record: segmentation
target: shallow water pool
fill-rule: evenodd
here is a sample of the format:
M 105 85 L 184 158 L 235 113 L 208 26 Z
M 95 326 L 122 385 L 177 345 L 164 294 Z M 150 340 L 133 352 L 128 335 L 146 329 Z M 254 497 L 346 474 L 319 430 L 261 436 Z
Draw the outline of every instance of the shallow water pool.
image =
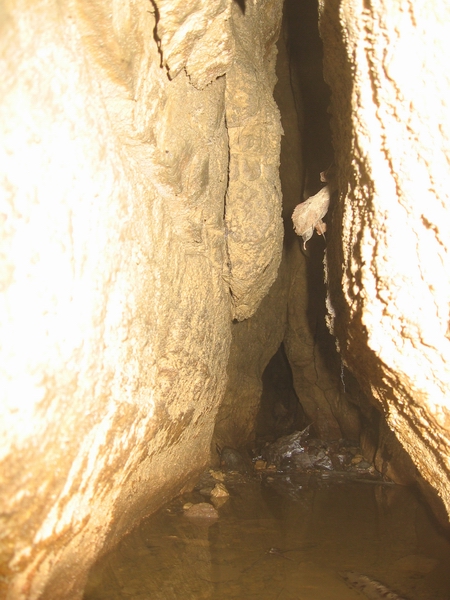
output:
M 225 483 L 231 497 L 218 509 L 219 519 L 212 521 L 194 521 L 186 517 L 182 507 L 188 500 L 198 502 L 206 499 L 196 492 L 177 499 L 147 519 L 121 541 L 116 549 L 104 557 L 92 568 L 83 600 L 195 600 L 199 599 L 318 600 L 361 600 L 364 596 L 347 586 L 340 573 L 351 570 L 378 580 L 407 600 L 448 600 L 450 596 L 450 543 L 414 490 L 399 486 L 360 481 L 350 481 L 339 477 L 299 474 L 279 474 L 249 480 L 237 475 L 228 477 Z

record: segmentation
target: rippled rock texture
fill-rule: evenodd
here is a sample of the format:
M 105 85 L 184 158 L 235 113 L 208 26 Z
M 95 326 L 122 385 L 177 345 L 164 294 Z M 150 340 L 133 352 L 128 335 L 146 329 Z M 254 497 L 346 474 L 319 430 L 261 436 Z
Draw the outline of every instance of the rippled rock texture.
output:
M 141 517 L 181 490 L 206 464 L 216 412 L 225 389 L 231 319 L 251 316 L 274 280 L 281 254 L 281 203 L 278 170 L 281 127 L 272 91 L 282 0 L 247 3 L 245 12 L 232 0 L 174 1 L 43 0 L 3 4 L 1 15 L 1 106 L 0 283 L 1 503 L 2 527 L 0 596 L 16 600 L 36 598 L 80 598 L 87 568 L 103 546 L 112 544 Z
M 301 117 L 301 101 L 290 52 L 302 37 L 282 38 L 277 76 L 285 135 L 282 147 L 280 117 L 274 99 L 276 44 L 280 32 L 282 0 L 39 0 L 2 3 L 0 106 L 0 365 L 0 512 L 1 518 L 0 595 L 8 600 L 80 598 L 88 568 L 102 549 L 108 549 L 143 516 L 189 486 L 208 461 L 213 429 L 220 446 L 237 445 L 252 437 L 261 396 L 263 371 L 282 342 L 292 370 L 293 385 L 308 420 L 322 439 L 358 438 L 363 423 L 362 449 L 382 472 L 406 483 L 416 479 L 415 468 L 438 492 L 450 511 L 448 390 L 450 386 L 449 349 L 449 143 L 447 45 L 450 8 L 412 0 L 367 2 L 320 0 L 326 76 L 333 93 L 331 105 L 338 192 L 331 200 L 326 233 L 329 292 L 329 325 L 339 344 L 343 359 L 328 351 L 335 341 L 326 334 L 322 304 L 324 243 L 306 256 L 289 228 L 282 259 L 281 187 L 278 171 L 281 146 L 285 220 L 302 198 L 304 171 L 299 131 L 321 138 L 319 125 Z M 374 417 L 375 407 L 349 394 L 347 366 L 387 420 Z M 310 157 L 306 189 L 312 194 L 310 175 L 328 168 L 320 152 Z
M 425 479 L 436 488 L 448 511 L 450 507 L 450 415 L 448 398 L 450 386 L 450 345 L 449 322 L 450 273 L 449 246 L 450 235 L 449 160 L 450 134 L 449 103 L 449 81 L 445 55 L 450 27 L 450 8 L 423 2 L 379 0 L 362 4 L 353 0 L 345 1 L 321 1 L 321 33 L 324 41 L 326 78 L 332 90 L 332 122 L 340 192 L 334 204 L 327 251 L 328 261 L 330 326 L 337 336 L 343 359 L 385 416 L 388 424 Z

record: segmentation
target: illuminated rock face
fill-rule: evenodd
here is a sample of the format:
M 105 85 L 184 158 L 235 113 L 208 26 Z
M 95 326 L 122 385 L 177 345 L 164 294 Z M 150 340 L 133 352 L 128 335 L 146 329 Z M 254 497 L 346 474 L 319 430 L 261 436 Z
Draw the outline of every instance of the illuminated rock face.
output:
M 303 114 L 302 105 L 316 108 L 322 102 L 326 105 L 325 85 L 321 76 L 320 41 L 317 28 L 317 9 L 311 1 L 308 10 L 296 0 L 287 0 L 284 5 L 282 31 L 277 44 L 278 52 L 274 96 L 280 109 L 284 134 L 282 138 L 280 173 L 283 196 L 283 214 L 286 226 L 283 255 L 277 278 L 252 318 L 232 324 L 232 338 L 226 391 L 217 416 L 214 437 L 219 446 L 238 446 L 254 437 L 260 417 L 261 394 L 267 393 L 262 380 L 268 381 L 266 367 L 282 343 L 292 372 L 293 388 L 302 408 L 307 423 L 314 423 L 314 433 L 324 439 L 359 438 L 361 424 L 358 409 L 353 403 L 343 384 L 341 360 L 335 350 L 335 342 L 327 329 L 324 317 L 325 310 L 323 272 L 323 255 L 325 244 L 315 236 L 309 243 L 313 248 L 306 253 L 302 251 L 302 241 L 294 233 L 291 216 L 305 186 L 305 171 L 312 173 L 320 186 L 319 172 L 330 163 L 329 144 L 324 143 L 327 123 L 318 123 L 318 128 L 310 126 L 319 120 L 307 107 Z M 303 142 L 308 139 L 307 130 L 312 131 L 320 141 L 314 149 L 308 144 L 308 149 L 302 152 Z M 310 60 L 305 62 L 305 46 Z M 314 69 L 314 60 L 320 64 L 318 69 Z M 310 38 L 304 34 L 311 27 Z M 273 404 L 271 410 L 278 410 Z
M 275 43 L 278 36 L 281 0 L 247 3 L 245 14 L 232 0 L 111 2 L 100 0 L 65 2 L 43 1 L 11 3 L 2 11 L 0 106 L 1 143 L 0 244 L 1 319 L 0 324 L 0 430 L 2 542 L 0 596 L 8 599 L 81 597 L 86 571 L 104 544 L 112 544 L 141 517 L 181 490 L 206 465 L 214 421 L 225 387 L 232 318 L 250 317 L 274 280 L 281 254 L 280 196 L 278 173 L 280 130 L 278 112 L 271 96 L 274 81 Z M 236 168 L 229 183 L 230 156 Z
M 141 517 L 184 488 L 207 463 L 214 422 L 223 398 L 222 413 L 244 398 L 246 414 L 240 412 L 236 443 L 252 433 L 264 367 L 283 338 L 293 368 L 296 391 L 306 393 L 305 411 L 324 435 L 356 435 L 360 425 L 354 409 L 343 401 L 339 376 L 327 383 L 328 397 L 315 383 L 314 343 L 299 296 L 306 302 L 304 260 L 292 243 L 272 290 L 281 255 L 280 187 L 278 173 L 281 128 L 272 93 L 282 0 L 245 1 L 245 14 L 234 0 L 72 0 L 20 1 L 2 8 L 0 103 L 0 366 L 1 597 L 10 600 L 80 598 L 88 568 L 102 548 L 108 548 Z M 340 195 L 330 208 L 332 220 L 327 232 L 331 322 L 344 360 L 377 404 L 424 477 L 435 487 L 450 510 L 448 471 L 449 417 L 446 400 L 450 382 L 449 355 L 448 164 L 449 131 L 445 25 L 450 21 L 450 9 L 441 3 L 437 16 L 429 3 L 385 2 L 360 4 L 327 0 L 323 5 L 321 26 L 326 56 L 326 75 L 333 92 L 333 125 Z M 393 447 L 389 430 L 380 425 L 379 468 Z M 232 318 L 236 348 L 230 366 L 229 394 L 225 396 Z M 302 180 L 297 160 L 285 165 L 293 188 Z M 403 474 L 388 463 L 388 472 L 400 480 Z M 246 359 L 244 377 L 235 374 Z
M 449 317 L 450 279 L 449 242 L 450 238 L 449 157 L 450 140 L 449 85 L 446 51 L 450 19 L 450 6 L 423 2 L 391 2 L 384 0 L 368 3 L 331 1 L 322 2 L 321 30 L 325 51 L 325 76 L 332 89 L 333 130 L 340 194 L 334 205 L 328 252 L 331 319 L 345 362 L 377 402 L 387 421 L 425 479 L 435 487 L 450 512 L 450 402 L 450 340 Z

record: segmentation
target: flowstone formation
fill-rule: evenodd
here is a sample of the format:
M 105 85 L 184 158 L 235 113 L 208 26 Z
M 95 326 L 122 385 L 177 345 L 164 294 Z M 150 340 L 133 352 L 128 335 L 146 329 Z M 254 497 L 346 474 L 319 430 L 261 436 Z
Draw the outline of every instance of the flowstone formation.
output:
M 279 115 L 271 97 L 282 0 L 248 3 L 245 13 L 233 0 L 171 1 L 44 0 L 40 2 L 7 3 L 2 12 L 0 106 L 1 139 L 0 252 L 0 356 L 1 562 L 0 596 L 10 600 L 80 598 L 88 568 L 101 550 L 111 546 L 143 516 L 188 484 L 206 465 L 215 417 L 225 390 L 231 320 L 252 314 L 275 278 L 281 251 L 280 204 L 278 169 Z M 233 182 L 229 181 L 230 155 L 233 162 Z
M 450 26 L 450 6 L 423 2 L 378 0 L 370 3 L 330 1 L 321 2 L 321 34 L 324 42 L 326 79 L 332 90 L 332 123 L 337 166 L 339 195 L 333 206 L 331 227 L 327 230 L 330 326 L 337 337 L 343 360 L 376 403 L 389 425 L 425 480 L 435 488 L 450 513 L 450 412 L 448 398 L 450 386 L 450 346 L 449 321 L 450 271 L 449 248 L 450 232 L 449 161 L 450 135 L 449 104 L 450 82 L 445 58 Z
M 282 3 L 277 0 L 270 0 L 258 8 L 251 2 L 246 2 L 246 19 L 236 10 L 232 25 L 236 43 L 235 60 L 226 77 L 226 119 L 230 148 L 230 168 L 225 210 L 228 261 L 230 272 L 229 282 L 233 301 L 233 317 L 240 321 L 253 315 L 276 278 L 281 258 L 283 231 L 281 215 L 281 190 L 279 178 L 281 126 L 278 109 L 273 98 L 273 90 L 275 83 L 276 42 L 279 35 Z M 250 18 L 253 13 L 264 11 L 264 19 Z
M 325 245 L 322 237 L 315 247 L 315 238 L 308 242 L 308 252 L 303 251 L 292 225 L 291 216 L 295 206 L 300 202 L 305 184 L 305 165 L 311 166 L 311 155 L 302 151 L 306 116 L 302 110 L 306 88 L 316 93 L 317 84 L 314 68 L 311 80 L 306 87 L 304 78 L 301 87 L 299 79 L 300 66 L 309 71 L 310 62 L 304 66 L 301 48 L 305 43 L 311 63 L 316 60 L 317 49 L 307 40 L 294 37 L 306 18 L 299 4 L 294 0 L 284 3 L 283 28 L 278 42 L 277 79 L 274 95 L 280 110 L 284 134 L 281 141 L 281 157 L 280 174 L 283 196 L 283 214 L 285 222 L 284 250 L 277 278 L 254 315 L 245 321 L 233 323 L 227 388 L 217 416 L 214 438 L 219 445 L 239 446 L 254 440 L 263 389 L 263 374 L 269 362 L 283 342 L 293 379 L 293 393 L 297 396 L 308 423 L 313 423 L 317 435 L 328 440 L 342 438 L 359 439 L 360 427 L 358 408 L 354 406 L 341 381 L 341 363 L 324 320 L 325 307 L 322 259 Z M 316 175 L 320 187 L 320 171 L 330 166 L 329 156 L 325 154 Z M 317 98 L 314 93 L 307 101 L 315 108 Z M 317 21 L 310 19 L 311 27 L 315 27 L 318 39 Z M 317 170 L 315 161 L 311 171 Z M 320 217 L 307 226 L 313 226 Z M 271 396 L 274 403 L 278 400 Z

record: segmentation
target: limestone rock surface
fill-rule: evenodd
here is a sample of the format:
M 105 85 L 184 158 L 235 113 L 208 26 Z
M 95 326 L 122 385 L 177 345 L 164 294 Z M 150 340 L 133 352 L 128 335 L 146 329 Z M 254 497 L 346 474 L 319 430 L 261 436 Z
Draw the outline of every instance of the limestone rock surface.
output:
M 224 217 L 232 133 L 227 132 L 228 72 L 235 88 L 248 79 L 249 62 L 238 58 L 236 34 L 231 28 L 231 9 L 241 10 L 231 0 L 171 2 L 84 0 L 23 1 L 3 5 L 0 41 L 0 188 L 0 462 L 1 565 L 0 596 L 9 600 L 80 598 L 89 564 L 143 516 L 180 491 L 206 465 L 216 413 L 225 389 L 231 318 L 237 306 L 229 291 L 230 270 Z M 261 141 L 269 129 L 260 114 L 268 114 L 270 132 L 269 157 L 259 161 L 264 181 L 261 208 L 255 201 L 247 210 L 255 225 L 245 230 L 244 208 L 234 222 L 232 202 L 227 203 L 227 221 L 235 236 L 254 245 L 248 255 L 232 250 L 233 259 L 249 276 L 242 316 L 255 310 L 276 271 L 280 244 L 279 215 L 279 186 L 276 155 L 280 132 L 270 94 L 279 1 L 255 5 L 242 19 L 261 51 L 253 68 L 260 71 L 265 100 L 252 115 L 252 136 Z M 260 93 L 254 81 L 251 94 Z
M 322 258 L 324 250 L 323 241 L 311 241 L 311 252 L 307 255 L 301 251 L 299 238 L 294 234 L 291 218 L 292 211 L 299 202 L 304 184 L 304 165 L 311 160 L 310 156 L 303 156 L 303 113 L 297 62 L 302 59 L 290 43 L 302 20 L 295 1 L 285 3 L 282 32 L 278 41 L 277 82 L 274 95 L 280 110 L 284 134 L 281 141 L 281 157 L 280 174 L 283 197 L 283 212 L 286 228 L 283 254 L 277 278 L 254 315 L 245 321 L 233 324 L 227 385 L 224 399 L 219 409 L 214 437 L 219 445 L 239 446 L 253 439 L 257 426 L 256 417 L 260 418 L 261 395 L 263 391 L 263 375 L 271 376 L 265 370 L 270 360 L 283 342 L 292 372 L 294 401 L 302 405 L 298 412 L 304 411 L 308 423 L 313 423 L 317 435 L 326 439 L 346 437 L 357 440 L 360 432 L 360 421 L 357 408 L 350 401 L 341 381 L 341 363 L 324 321 L 325 306 Z M 268 392 L 267 403 L 274 403 L 271 410 L 266 411 L 264 419 L 267 423 L 269 415 L 283 407 L 282 398 L 275 396 L 284 393 L 274 385 L 274 391 Z M 277 427 L 287 422 L 276 418 Z
M 159 47 L 161 52 L 162 62 L 167 69 L 171 79 L 177 76 L 184 68 L 194 86 L 202 89 L 213 80 L 226 73 L 234 58 L 234 39 L 230 27 L 230 22 L 232 3 L 227 0 L 188 2 L 181 0 L 154 0 L 156 22 L 155 35 L 159 43 Z
M 405 0 L 393 3 L 385 0 L 367 3 L 331 0 L 322 3 L 321 30 L 325 51 L 325 74 L 332 91 L 333 132 L 340 194 L 332 209 L 333 217 L 328 239 L 328 275 L 330 283 L 330 323 L 337 337 L 344 360 L 385 415 L 388 424 L 410 456 L 421 474 L 436 490 L 450 513 L 450 361 L 449 307 L 450 287 L 450 266 L 449 251 L 450 229 L 449 166 L 450 132 L 449 106 L 450 86 L 446 57 L 450 30 L 450 6 L 443 4 Z
M 257 311 L 251 318 L 232 324 L 232 337 L 230 349 L 230 356 L 227 369 L 228 378 L 225 393 L 217 414 L 212 455 L 216 454 L 214 448 L 216 442 L 220 446 L 238 447 L 248 442 L 253 437 L 263 389 L 262 376 L 267 365 L 279 347 L 283 339 L 286 323 L 287 298 L 289 278 L 286 262 L 283 258 L 279 271 L 278 277 L 266 296 L 262 301 Z
M 233 317 L 238 320 L 246 319 L 254 313 L 276 278 L 281 258 L 283 232 L 281 216 L 281 191 L 278 173 L 280 154 L 281 125 L 278 109 L 273 98 L 275 79 L 276 42 L 280 31 L 282 1 L 276 0 L 264 0 L 259 3 L 246 2 L 245 18 L 236 3 L 232 25 L 236 42 L 234 62 L 226 77 L 226 119 L 229 137 L 230 155 L 229 184 L 226 197 L 225 216 L 230 288 L 233 304 Z M 257 18 L 257 14 L 264 14 L 264 19 Z

